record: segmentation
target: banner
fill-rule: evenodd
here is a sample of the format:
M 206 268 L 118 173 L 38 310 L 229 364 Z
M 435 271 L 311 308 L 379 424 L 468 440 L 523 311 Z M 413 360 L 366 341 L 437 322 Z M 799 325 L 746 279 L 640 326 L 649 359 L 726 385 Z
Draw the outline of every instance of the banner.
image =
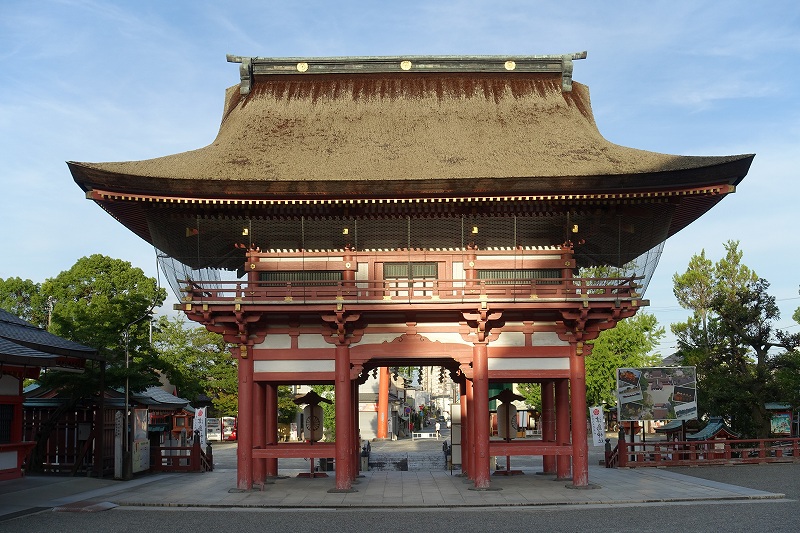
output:
M 603 446 L 605 443 L 605 423 L 603 410 L 602 406 L 593 406 L 589 408 L 590 413 L 591 429 L 593 440 L 593 446 Z
M 192 443 L 193 443 L 193 436 L 199 433 L 201 450 L 205 450 L 207 443 L 207 428 L 206 424 L 207 418 L 207 414 L 206 409 L 201 407 L 196 409 L 193 422 Z

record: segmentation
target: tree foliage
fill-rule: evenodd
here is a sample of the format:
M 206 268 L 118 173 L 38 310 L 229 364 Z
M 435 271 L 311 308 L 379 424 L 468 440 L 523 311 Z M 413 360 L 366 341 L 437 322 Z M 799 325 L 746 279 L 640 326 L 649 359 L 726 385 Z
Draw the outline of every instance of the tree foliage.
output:
M 40 328 L 47 329 L 49 313 L 47 298 L 41 293 L 41 285 L 28 279 L 23 280 L 17 276 L 5 279 L 0 278 L 0 307 Z
M 590 342 L 593 346 L 591 354 L 585 358 L 586 372 L 587 404 L 592 405 L 607 404 L 612 405 L 616 404 L 615 384 L 617 368 L 655 366 L 659 364 L 660 355 L 650 355 L 665 333 L 664 328 L 659 326 L 654 315 L 640 312 L 633 316 L 620 321 L 614 328 L 602 331 L 598 338 Z
M 40 374 L 39 381 L 43 387 L 58 389 L 62 397 L 69 398 L 39 428 L 36 447 L 31 453 L 29 468 L 33 471 L 41 467 L 44 447 L 62 412 L 67 412 L 82 400 L 97 397 L 107 387 L 122 388 L 128 378 L 131 391 L 138 391 L 158 382 L 157 375 L 158 362 L 149 342 L 149 322 L 154 308 L 161 305 L 166 297 L 166 291 L 158 287 L 155 279 L 146 277 L 141 269 L 134 268 L 127 262 L 100 255 L 80 258 L 70 269 L 39 285 L 29 280 L 10 278 L 0 283 L 0 305 L 20 317 L 59 336 L 96 349 L 105 360 L 105 364 L 88 363 L 82 373 L 47 371 Z
M 517 383 L 517 392 L 524 397 L 526 405 L 531 408 L 542 409 L 542 388 L 540 383 Z
M 141 269 L 133 267 L 128 262 L 97 254 L 77 260 L 74 266 L 42 284 L 41 291 L 52 307 L 50 332 L 96 349 L 107 361 L 105 386 L 122 388 L 128 376 L 132 391 L 139 391 L 158 382 L 156 371 L 160 366 L 150 343 L 149 323 L 154 308 L 161 305 L 166 297 L 166 291 L 158 286 L 155 279 L 147 277 Z M 96 395 L 100 389 L 97 370 L 90 366 L 83 374 L 55 372 L 44 374 L 42 380 L 47 385 L 69 390 L 73 396 L 81 398 Z
M 798 334 L 792 335 L 774 328 L 780 313 L 774 297 L 768 294 L 769 283 L 743 264 L 738 242 L 730 241 L 725 244 L 726 255 L 710 268 L 704 254 L 693 258 L 686 273 L 674 276 L 675 294 L 682 306 L 693 311 L 693 315 L 685 323 L 673 324 L 672 329 L 678 339 L 679 352 L 684 364 L 696 366 L 699 391 L 698 408 L 701 415 L 717 415 L 727 418 L 735 431 L 750 437 L 765 438 L 769 436 L 770 422 L 765 403 L 784 400 L 797 394 L 785 388 L 791 385 L 790 373 L 795 364 L 790 354 L 797 345 Z
M 299 407 L 294 402 L 295 396 L 293 387 L 289 386 L 278 386 L 277 396 L 278 420 L 279 423 L 288 424 L 294 422 L 297 414 L 299 411 Z
M 153 328 L 153 344 L 168 380 L 177 388 L 179 396 L 194 402 L 202 394 L 212 399 L 213 405 L 212 413 L 216 416 L 235 416 L 238 410 L 238 386 L 237 363 L 231 353 L 229 344 L 224 341 L 221 335 L 209 331 L 202 327 L 187 328 L 186 321 L 181 315 L 177 317 L 160 317 Z

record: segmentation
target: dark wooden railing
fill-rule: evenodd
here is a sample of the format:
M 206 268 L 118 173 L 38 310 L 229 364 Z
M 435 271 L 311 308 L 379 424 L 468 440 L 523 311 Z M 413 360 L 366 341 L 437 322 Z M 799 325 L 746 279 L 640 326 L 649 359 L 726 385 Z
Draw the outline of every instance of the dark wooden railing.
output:
M 643 467 L 687 466 L 789 462 L 800 462 L 800 438 L 774 438 L 765 439 L 710 440 L 702 441 L 659 441 L 630 443 L 621 441 L 616 448 L 606 454 L 606 467 L 616 466 L 632 468 Z
M 610 440 L 606 438 L 605 453 L 605 459 L 604 464 L 606 468 L 616 468 L 619 464 L 619 446 L 613 447 L 613 450 L 610 444 Z
M 564 301 L 569 300 L 630 300 L 640 297 L 637 293 L 639 276 L 619 278 L 568 278 L 472 280 L 462 279 L 451 279 L 323 281 L 276 281 L 249 283 L 238 281 L 181 281 L 186 301 L 201 303 L 221 303 L 233 301 L 255 303 L 304 303 L 334 301 L 366 303 L 401 301 L 440 301 L 444 303 L 455 303 L 463 301 L 488 300 L 518 301 L 535 299 Z

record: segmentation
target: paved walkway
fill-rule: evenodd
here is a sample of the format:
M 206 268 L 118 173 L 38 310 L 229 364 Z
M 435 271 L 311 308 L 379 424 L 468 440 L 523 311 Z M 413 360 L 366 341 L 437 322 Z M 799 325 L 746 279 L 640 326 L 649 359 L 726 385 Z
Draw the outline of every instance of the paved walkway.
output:
M 297 477 L 298 473 L 307 471 L 302 461 L 279 463 L 279 478 L 272 480 L 263 487 L 247 491 L 236 490 L 236 472 L 229 456 L 223 466 L 203 474 L 160 474 L 144 475 L 128 482 L 87 478 L 35 476 L 0 483 L 0 521 L 18 515 L 45 509 L 96 511 L 118 506 L 204 507 L 221 508 L 242 507 L 292 508 L 349 507 L 416 507 L 597 505 L 755 499 L 782 499 L 783 495 L 724 484 L 653 468 L 625 469 L 607 469 L 590 463 L 589 482 L 597 488 L 574 489 L 568 481 L 555 481 L 553 476 L 540 475 L 540 458 L 512 458 L 512 470 L 520 470 L 522 474 L 509 476 L 495 475 L 491 479 L 492 491 L 471 491 L 472 483 L 451 471 L 368 471 L 357 479 L 352 493 L 328 493 L 335 485 L 333 471 L 330 477 L 312 479 Z M 423 439 L 373 444 L 373 450 L 390 447 L 412 451 L 427 447 L 441 451 L 441 441 Z M 589 458 L 596 458 L 601 452 L 594 449 Z M 235 449 L 230 446 L 225 453 L 233 456 Z M 215 456 L 225 459 L 222 449 Z M 281 468 L 287 463 L 294 468 Z

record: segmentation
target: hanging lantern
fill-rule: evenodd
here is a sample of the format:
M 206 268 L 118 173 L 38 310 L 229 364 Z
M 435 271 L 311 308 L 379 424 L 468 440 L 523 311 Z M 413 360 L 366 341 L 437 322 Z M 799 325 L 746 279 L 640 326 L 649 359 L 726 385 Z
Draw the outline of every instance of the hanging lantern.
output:
M 305 439 L 311 442 L 317 442 L 323 438 L 323 410 L 321 406 L 314 404 L 316 405 L 308 405 L 303 409 L 303 414 L 305 422 Z
M 502 403 L 497 408 L 498 433 L 500 438 L 505 439 L 512 439 L 516 437 L 518 429 L 517 416 L 517 408 L 512 404 Z

